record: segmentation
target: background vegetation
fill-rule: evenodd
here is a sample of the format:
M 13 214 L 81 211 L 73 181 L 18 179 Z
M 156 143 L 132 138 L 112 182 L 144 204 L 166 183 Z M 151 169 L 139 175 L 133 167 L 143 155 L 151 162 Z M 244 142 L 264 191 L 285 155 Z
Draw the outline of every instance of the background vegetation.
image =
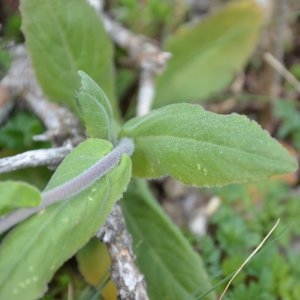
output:
M 166 1 L 152 0 L 142 1 L 128 0 L 116 1 L 106 1 L 105 8 L 110 15 L 136 34 L 141 34 L 154 39 L 170 52 L 176 53 L 183 46 L 186 50 L 158 79 L 154 108 L 176 101 L 195 99 L 208 110 L 223 114 L 234 112 L 246 115 L 260 124 L 282 143 L 295 158 L 299 160 L 300 140 L 300 9 L 299 1 L 285 1 L 267 2 L 259 14 L 251 3 L 246 11 L 238 7 L 232 10 L 226 7 L 217 14 L 212 14 L 217 8 L 221 9 L 226 1 L 199 1 L 189 5 L 183 0 Z M 295 300 L 299 298 L 300 290 L 299 280 L 300 276 L 300 202 L 299 171 L 292 174 L 254 183 L 209 189 L 188 187 L 170 178 L 150 181 L 152 191 L 161 206 L 178 226 L 197 252 L 201 255 L 217 294 L 221 294 L 227 281 L 268 232 L 277 220 L 281 220 L 275 232 L 259 252 L 233 282 L 224 299 L 258 299 L 267 300 L 276 299 Z M 51 281 L 49 290 L 43 299 L 115 299 L 115 287 L 109 279 L 109 256 L 104 246 L 94 239 L 73 258 L 64 264 Z M 0 129 L 0 156 L 4 157 L 32 149 L 49 147 L 48 142 L 34 142 L 33 137 L 43 132 L 43 124 L 35 115 L 18 106 L 11 113 L 8 119 L 2 121 Z M 129 119 L 135 112 L 139 71 L 131 65 L 122 49 L 115 48 L 116 78 L 116 96 L 109 86 L 110 98 L 118 99 L 122 117 Z M 3 48 L 0 53 L 1 76 L 5 75 L 10 66 L 11 60 L 7 48 L 10 43 L 25 42 L 20 29 L 21 20 L 17 1 L 4 0 L 0 3 L 1 41 Z M 1 179 L 17 179 L 29 182 L 40 188 L 44 187 L 53 172 L 45 167 L 12 172 L 6 175 L 1 175 Z M 200 20 L 197 31 L 190 33 L 187 28 L 196 20 Z M 191 56 L 196 43 L 199 53 Z M 229 30 L 233 19 L 235 31 Z M 200 299 L 202 295 L 196 296 L 196 290 L 193 299 Z M 269 59 L 271 54 L 278 64 Z M 49 89 L 49 94 L 58 92 Z M 199 82 L 205 83 L 199 89 Z M 192 70 L 197 65 L 197 73 Z M 224 39 L 217 39 L 220 34 Z

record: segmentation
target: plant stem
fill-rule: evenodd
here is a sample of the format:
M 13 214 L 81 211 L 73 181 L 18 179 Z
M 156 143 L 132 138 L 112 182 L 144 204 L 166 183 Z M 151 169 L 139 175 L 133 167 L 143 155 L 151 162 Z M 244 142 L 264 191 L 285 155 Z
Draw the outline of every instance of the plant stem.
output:
M 134 142 L 129 138 L 123 138 L 117 146 L 108 154 L 102 158 L 88 169 L 81 174 L 66 182 L 48 191 L 42 192 L 42 202 L 40 206 L 32 208 L 19 209 L 5 216 L 0 219 L 0 234 L 1 234 L 15 225 L 24 220 L 33 214 L 38 212 L 53 204 L 57 203 L 77 194 L 88 187 L 97 180 L 101 178 L 117 165 L 120 161 L 123 154 L 131 155 L 134 150 Z
M 12 172 L 12 171 L 30 167 L 45 166 L 45 165 L 52 166 L 57 166 L 63 159 L 74 147 L 69 143 L 65 145 L 60 147 L 46 149 L 30 150 L 13 156 L 5 157 L 0 159 L 0 173 Z

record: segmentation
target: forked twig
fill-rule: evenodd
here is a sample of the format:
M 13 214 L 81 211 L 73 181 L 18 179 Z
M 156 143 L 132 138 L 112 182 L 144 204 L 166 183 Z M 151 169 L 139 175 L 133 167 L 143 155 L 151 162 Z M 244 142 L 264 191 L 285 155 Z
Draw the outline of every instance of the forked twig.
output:
M 157 74 L 159 74 L 164 70 L 166 63 L 171 57 L 171 53 L 162 51 L 155 41 L 141 35 L 137 35 L 125 28 L 117 22 L 113 20 L 107 15 L 102 12 L 101 5 L 98 5 L 96 0 L 87 0 L 96 10 L 99 15 L 103 20 L 106 30 L 111 38 L 116 44 L 124 49 L 126 49 L 131 59 L 141 70 L 141 74 L 139 84 L 139 89 L 137 99 L 137 115 L 143 115 L 149 112 L 151 108 L 155 93 L 155 87 L 154 80 Z

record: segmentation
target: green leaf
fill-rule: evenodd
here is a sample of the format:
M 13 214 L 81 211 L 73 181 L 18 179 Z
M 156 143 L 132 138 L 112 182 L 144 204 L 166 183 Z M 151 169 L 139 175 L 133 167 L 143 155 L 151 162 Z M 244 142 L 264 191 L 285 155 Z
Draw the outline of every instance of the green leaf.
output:
M 112 103 L 113 108 L 116 109 L 114 90 L 113 85 L 114 81 L 113 74 L 112 51 L 112 45 L 105 31 L 101 20 L 96 14 L 93 8 L 84 0 L 22 0 L 20 6 L 22 17 L 22 30 L 25 35 L 27 48 L 32 60 L 36 75 L 44 91 L 51 99 L 70 106 L 75 109 L 74 100 L 75 93 L 79 85 L 78 70 L 83 70 L 97 82 L 103 89 Z
M 79 73 L 81 80 L 81 86 L 76 98 L 80 113 L 83 120 L 84 120 L 87 131 L 90 137 L 100 138 L 109 140 L 113 142 L 113 134 L 111 121 L 112 117 L 112 109 L 109 101 L 103 91 L 85 72 L 79 71 Z
M 95 287 L 101 294 L 104 299 L 117 299 L 117 290 L 115 285 L 110 277 L 111 262 L 111 258 L 108 250 L 106 245 L 97 238 L 93 238 L 81 249 L 80 249 L 76 255 L 77 262 L 79 271 L 87 283 Z M 86 297 L 85 300 L 89 300 L 92 298 Z M 100 298 L 98 296 L 95 300 Z
M 121 203 L 129 230 L 133 238 L 133 245 L 139 267 L 146 279 L 148 293 L 151 299 L 171 300 L 176 299 L 195 299 L 196 294 L 199 296 L 207 293 L 211 288 L 210 284 L 203 266 L 200 256 L 196 254 L 181 233 L 167 217 L 155 201 L 147 188 L 146 184 L 141 180 L 133 180 Z M 205 299 L 215 299 L 213 295 L 209 294 Z
M 234 73 L 238 71 L 243 67 L 256 44 L 256 42 L 263 20 L 263 12 L 261 6 L 255 1 L 249 0 L 235 2 L 226 6 L 193 27 L 187 26 L 178 31 L 175 35 L 170 37 L 165 46 L 165 50 L 172 53 L 172 58 L 168 61 L 167 68 L 158 79 L 154 106 L 159 107 L 166 104 L 187 101 L 204 100 L 213 94 L 219 92 L 229 84 L 233 77 Z
M 42 212 L 28 219 L 9 232 L 2 242 L 0 249 L 0 299 L 20 300 L 35 299 L 39 297 L 45 292 L 47 284 L 57 269 L 68 259 L 84 246 L 103 224 L 117 199 L 121 197 L 129 181 L 131 170 L 130 159 L 124 154 L 120 163 L 102 178 L 83 191 L 67 200 L 49 207 Z M 110 143 L 102 140 L 90 139 L 81 144 L 69 154 L 58 168 L 48 184 L 46 191 L 63 183 L 80 174 L 108 153 L 112 147 Z
M 4 215 L 14 209 L 24 207 L 31 207 L 38 206 L 41 201 L 41 194 L 39 190 L 35 187 L 31 185 L 24 182 L 10 181 L 0 182 L 0 215 Z
M 5 76 L 5 75 L 9 69 L 11 65 L 12 61 L 10 53 L 4 46 L 4 41 L 0 42 L 0 76 L 1 78 Z
M 284 148 L 256 123 L 242 116 L 236 114 L 226 115 L 220 115 L 206 111 L 199 106 L 188 104 L 174 104 L 153 111 L 148 115 L 132 119 L 124 125 L 121 135 L 133 138 L 135 143 L 135 151 L 132 158 L 134 175 L 141 177 L 152 178 L 169 175 L 185 183 L 200 186 L 207 186 L 222 185 L 237 182 L 255 181 L 273 175 L 290 172 L 296 170 L 296 163 Z
M 76 254 L 76 258 L 81 275 L 84 277 L 85 281 L 94 286 L 100 286 L 101 280 L 105 281 L 109 272 L 111 265 L 111 259 L 107 248 L 105 244 L 101 242 L 98 238 L 93 238 Z

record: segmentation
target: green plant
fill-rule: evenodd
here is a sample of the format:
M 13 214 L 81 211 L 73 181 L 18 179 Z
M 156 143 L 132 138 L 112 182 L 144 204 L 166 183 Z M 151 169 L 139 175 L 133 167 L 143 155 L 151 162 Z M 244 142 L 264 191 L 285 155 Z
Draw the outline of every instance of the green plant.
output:
M 240 273 L 232 284 L 230 291 L 226 294 L 225 299 L 239 299 L 249 297 L 263 299 L 297 299 L 299 290 L 296 282 L 300 269 L 298 264 L 299 254 L 293 248 L 293 241 L 299 239 L 299 222 L 298 213 L 300 208 L 299 197 L 290 195 L 288 186 L 281 181 L 271 180 L 253 184 L 233 185 L 222 188 L 218 188 L 216 192 L 222 200 L 222 205 L 210 220 L 210 224 L 218 234 L 203 237 L 197 241 L 200 245 L 203 260 L 214 285 L 219 285 L 221 279 L 231 275 L 237 269 L 267 232 L 274 224 L 275 220 L 280 219 L 280 224 L 275 233 L 260 251 Z M 249 196 L 249 189 L 255 189 L 259 203 L 259 205 L 254 205 L 246 201 L 245 197 Z M 234 231 L 234 236 L 228 233 L 228 229 Z
M 240 4 L 229 6 L 206 21 L 202 27 L 198 25 L 190 30 L 186 28 L 170 43 L 169 50 L 179 54 L 159 78 L 155 106 L 159 108 L 144 116 L 133 118 L 122 124 L 114 89 L 112 45 L 105 32 L 101 20 L 84 0 L 51 1 L 41 0 L 22 0 L 21 4 L 22 26 L 28 48 L 39 83 L 48 97 L 73 108 L 85 125 L 89 138 L 76 147 L 58 167 L 43 192 L 37 194 L 35 186 L 23 185 L 23 194 L 32 201 L 21 205 L 29 206 L 42 200 L 42 205 L 26 210 L 13 212 L 0 221 L 2 231 L 33 214 L 34 215 L 18 225 L 3 238 L 0 250 L 0 297 L 6 299 L 34 299 L 42 295 L 54 272 L 90 240 L 104 223 L 117 200 L 125 193 L 121 202 L 129 229 L 132 235 L 138 264 L 146 278 L 150 299 L 186 299 L 207 294 L 211 286 L 201 260 L 181 233 L 169 220 L 155 201 L 143 179 L 156 178 L 169 175 L 189 185 L 202 186 L 213 186 L 259 180 L 273 175 L 295 171 L 297 165 L 285 149 L 255 122 L 236 114 L 224 116 L 206 111 L 198 105 L 177 102 L 205 98 L 225 87 L 232 77 L 234 71 L 245 63 L 252 49 L 262 21 L 260 8 L 251 1 L 244 1 Z M 199 88 L 193 78 L 198 68 L 207 67 L 209 59 L 215 63 L 215 70 L 203 75 L 206 89 Z M 216 19 L 223 19 L 226 24 L 214 26 L 213 31 L 220 47 L 217 52 L 206 33 L 208 27 L 215 23 Z M 190 42 L 199 31 L 207 46 L 196 56 L 199 45 L 191 46 Z M 233 52 L 227 60 L 221 60 L 219 52 L 233 50 L 238 53 L 238 59 Z M 186 70 L 179 71 L 187 56 L 191 59 Z M 183 74 L 185 84 L 176 85 L 179 72 Z M 235 44 L 236 40 L 242 40 L 243 48 L 238 51 Z M 242 23 L 237 31 L 235 20 Z M 184 43 L 189 44 L 189 49 L 182 49 Z M 258 22 L 251 26 L 253 16 Z M 213 299 L 214 295 L 210 293 L 206 298 Z M 14 196 L 10 196 L 8 200 L 15 202 Z M 15 182 L 14 188 L 22 184 Z M 43 213 L 34 214 L 44 208 Z M 215 57 L 222 63 L 216 64 Z M 250 17 L 246 14 L 250 8 Z M 196 68 L 192 68 L 195 59 Z
M 290 138 L 292 139 L 294 144 L 297 149 L 300 149 L 300 117 L 299 106 L 296 102 L 284 100 L 280 100 L 282 101 L 276 101 L 275 104 L 275 115 L 281 119 L 282 123 L 279 130 L 278 135 L 279 138 Z

